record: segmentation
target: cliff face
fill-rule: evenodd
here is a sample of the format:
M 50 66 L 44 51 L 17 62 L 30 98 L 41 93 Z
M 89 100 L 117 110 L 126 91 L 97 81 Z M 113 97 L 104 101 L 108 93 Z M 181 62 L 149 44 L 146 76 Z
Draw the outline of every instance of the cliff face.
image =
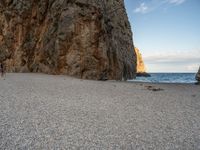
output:
M 127 79 L 135 77 L 136 69 L 136 56 L 135 56 L 131 30 L 125 9 L 123 0 L 38 0 L 0 0 L 0 61 L 4 61 L 7 67 L 7 70 L 11 72 L 40 72 L 52 74 L 65 74 L 90 79 L 115 79 L 120 80 L 123 78 Z
M 135 50 L 137 58 L 137 73 L 145 73 L 146 72 L 146 68 L 141 54 L 138 48 L 135 47 Z

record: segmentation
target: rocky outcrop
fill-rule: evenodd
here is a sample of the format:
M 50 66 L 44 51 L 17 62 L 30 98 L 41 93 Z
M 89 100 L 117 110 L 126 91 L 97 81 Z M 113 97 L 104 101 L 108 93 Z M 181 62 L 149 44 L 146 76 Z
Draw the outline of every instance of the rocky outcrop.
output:
M 135 47 L 135 50 L 137 58 L 137 76 L 143 76 L 148 77 L 151 75 L 146 72 L 146 68 L 141 54 L 138 48 Z
M 196 81 L 197 79 L 198 84 L 200 84 L 200 66 L 199 69 L 195 77 Z
M 118 80 L 125 79 L 130 79 L 135 77 L 136 69 L 136 56 L 135 56 L 131 30 L 125 9 L 123 0 L 46 0 L 0 0 L 0 61 L 4 61 L 7 66 L 7 70 L 11 72 L 40 72 L 52 74 L 65 74 L 87 79 L 101 79 L 99 80 L 114 79 Z

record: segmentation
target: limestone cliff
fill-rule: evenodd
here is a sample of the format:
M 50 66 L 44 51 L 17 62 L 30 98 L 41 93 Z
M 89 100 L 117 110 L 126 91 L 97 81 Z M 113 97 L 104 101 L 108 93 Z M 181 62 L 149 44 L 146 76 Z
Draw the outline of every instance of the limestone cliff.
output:
M 136 68 L 137 72 L 137 76 L 141 76 L 150 77 L 150 73 L 149 75 L 146 71 L 146 68 L 143 60 L 142 55 L 139 50 L 139 49 L 135 47 L 135 51 L 137 58 L 137 64 L 136 62 L 137 66 L 137 70 Z
M 6 65 L 9 72 L 40 72 L 52 74 L 65 74 L 90 79 L 98 79 L 102 80 L 107 79 L 115 79 L 117 80 L 134 78 L 136 71 L 136 56 L 135 56 L 131 30 L 124 5 L 124 0 L 38 0 L 0 0 L 0 61 L 3 61 Z
M 141 54 L 138 48 L 135 47 L 135 50 L 137 58 L 137 73 L 142 73 L 146 72 L 146 68 Z

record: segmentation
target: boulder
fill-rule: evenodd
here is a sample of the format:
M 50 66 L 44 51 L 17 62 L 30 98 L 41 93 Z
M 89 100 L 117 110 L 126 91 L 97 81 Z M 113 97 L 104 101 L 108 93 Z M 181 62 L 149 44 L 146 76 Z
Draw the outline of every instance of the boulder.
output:
M 140 72 L 142 73 L 137 73 L 136 76 L 139 77 L 151 77 L 151 75 L 150 74 L 145 72 Z
M 200 85 L 200 66 L 199 69 L 195 77 L 195 78 Z
M 131 29 L 124 5 L 124 0 L 68 0 L 0 0 L 0 61 L 5 61 L 8 72 L 41 72 L 51 74 L 64 74 L 86 79 L 104 80 L 111 79 L 120 80 L 125 79 L 133 79 L 136 75 L 136 55 L 135 55 Z

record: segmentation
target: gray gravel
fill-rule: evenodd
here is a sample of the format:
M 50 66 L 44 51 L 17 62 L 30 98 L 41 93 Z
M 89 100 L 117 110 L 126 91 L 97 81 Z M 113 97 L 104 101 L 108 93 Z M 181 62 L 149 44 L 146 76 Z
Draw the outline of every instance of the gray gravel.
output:
M 65 76 L 56 76 L 40 74 L 7 74 L 6 79 L 0 78 L 0 149 L 31 149 L 35 150 L 40 149 L 111 149 L 131 149 L 174 150 L 174 149 L 181 150 L 196 150 L 200 149 L 200 86 L 181 84 L 157 84 L 117 82 L 111 81 L 106 82 L 83 80 L 73 78 Z M 154 88 L 161 88 L 161 91 L 151 91 L 150 84 Z

